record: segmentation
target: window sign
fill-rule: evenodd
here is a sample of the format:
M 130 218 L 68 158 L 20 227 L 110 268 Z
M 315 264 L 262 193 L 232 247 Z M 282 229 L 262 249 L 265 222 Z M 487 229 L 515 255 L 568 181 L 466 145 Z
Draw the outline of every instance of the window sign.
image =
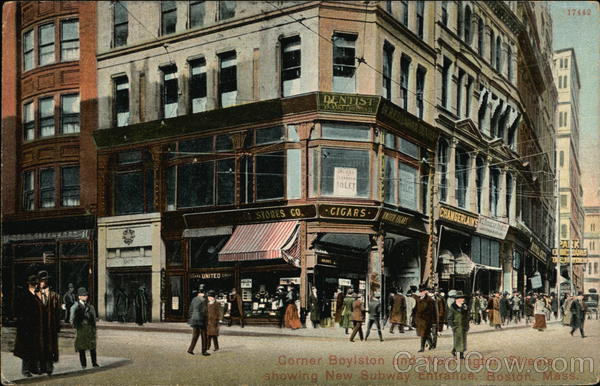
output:
M 335 196 L 344 197 L 355 197 L 357 194 L 357 168 L 334 167 L 334 187 L 333 192 Z
M 405 164 L 399 163 L 399 178 L 400 182 L 399 187 L 399 191 L 400 205 L 407 208 L 412 209 L 417 209 L 417 169 Z
M 251 278 L 247 278 L 245 279 L 241 279 L 240 282 L 240 287 L 243 288 L 252 288 L 252 280 Z

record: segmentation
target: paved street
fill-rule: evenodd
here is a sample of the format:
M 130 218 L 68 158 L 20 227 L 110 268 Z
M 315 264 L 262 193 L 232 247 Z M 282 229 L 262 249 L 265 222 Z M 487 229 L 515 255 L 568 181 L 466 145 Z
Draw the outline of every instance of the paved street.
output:
M 373 332 L 368 342 L 348 342 L 340 329 L 328 329 L 331 333 L 318 336 L 301 336 L 313 332 L 309 329 L 298 331 L 298 337 L 280 336 L 261 336 L 260 327 L 254 327 L 248 336 L 229 335 L 237 330 L 223 327 L 220 339 L 221 350 L 208 357 L 187 354 L 186 349 L 190 339 L 190 333 L 104 329 L 99 330 L 99 357 L 125 358 L 131 361 L 119 366 L 61 376 L 27 380 L 31 383 L 58 384 L 128 384 L 132 383 L 173 384 L 386 384 L 396 383 L 418 384 L 507 384 L 517 382 L 527 384 L 593 384 L 599 379 L 600 355 L 600 321 L 588 320 L 586 324 L 587 338 L 570 337 L 568 328 L 553 322 L 546 331 L 540 332 L 527 328 L 515 328 L 498 331 L 474 333 L 469 338 L 468 346 L 471 356 L 467 362 L 450 361 L 451 335 L 446 330 L 439 339 L 437 350 L 416 354 L 420 342 L 411 334 L 404 335 L 384 333 L 385 342 L 379 342 Z M 66 333 L 61 336 L 61 354 L 72 355 L 72 336 Z M 572 364 L 579 368 L 580 362 L 571 363 L 572 358 L 591 358 L 584 365 L 584 371 L 570 370 Z M 2 351 L 10 348 L 10 333 L 4 333 Z M 473 330 L 488 331 L 488 326 L 477 326 Z M 12 354 L 3 351 L 3 358 Z M 3 374 L 7 371 L 3 360 Z M 538 357 L 546 358 L 534 363 Z

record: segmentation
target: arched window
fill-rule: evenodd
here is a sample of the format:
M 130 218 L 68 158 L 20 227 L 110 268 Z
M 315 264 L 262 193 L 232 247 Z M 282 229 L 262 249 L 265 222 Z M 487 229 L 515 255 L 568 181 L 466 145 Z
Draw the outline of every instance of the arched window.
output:
M 480 56 L 484 56 L 484 45 L 485 47 L 484 40 L 484 23 L 482 18 L 479 18 L 478 23 L 478 52 Z
M 465 9 L 464 16 L 464 39 L 466 43 L 470 45 L 472 36 L 471 35 L 471 19 L 472 13 L 470 7 L 467 5 Z
M 457 148 L 455 154 L 455 168 L 456 190 L 457 203 L 460 208 L 465 208 L 467 204 L 468 178 L 469 174 L 469 156 L 467 152 L 461 148 Z
M 513 71 L 512 64 L 512 52 L 510 44 L 508 45 L 507 54 L 507 59 L 506 57 L 507 63 L 507 74 L 508 80 L 512 82 Z
M 495 48 L 496 52 L 495 59 L 495 66 L 497 71 L 500 72 L 501 72 L 501 48 L 502 44 L 501 43 L 501 39 L 499 35 L 496 39 L 496 44 Z
M 477 199 L 477 204 L 478 212 L 481 213 L 482 209 L 482 196 L 484 173 L 484 162 L 482 157 L 476 157 L 476 177 Z
M 440 201 L 447 201 L 447 187 L 448 149 L 448 143 L 443 139 L 439 141 L 438 150 L 438 169 L 440 173 L 439 198 Z
M 490 45 L 490 64 L 493 65 L 494 63 L 494 58 L 495 50 L 494 45 L 495 39 L 494 32 L 495 31 L 491 30 Z

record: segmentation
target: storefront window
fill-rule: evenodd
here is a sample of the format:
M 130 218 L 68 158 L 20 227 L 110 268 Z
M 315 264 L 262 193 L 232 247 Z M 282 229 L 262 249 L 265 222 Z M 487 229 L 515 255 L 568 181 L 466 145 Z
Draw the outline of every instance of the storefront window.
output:
M 140 213 L 144 213 L 144 190 L 139 188 L 144 185 L 144 176 L 142 172 L 132 172 L 130 173 L 120 173 L 115 176 L 115 214 L 118 215 Z
M 417 178 L 418 172 L 417 168 L 401 163 L 399 165 L 399 193 L 400 205 L 407 208 L 415 210 L 417 209 L 417 193 L 418 191 L 417 186 L 418 182 Z
M 301 149 L 287 149 L 287 162 L 286 166 L 287 170 L 286 177 L 287 175 L 287 183 L 286 185 L 287 193 L 286 195 L 287 199 L 296 199 L 301 197 L 301 153 Z
M 213 136 L 200 138 L 184 141 L 179 142 L 179 154 L 183 156 L 198 155 L 205 153 L 213 153 Z
M 108 271 L 106 286 L 106 312 L 107 320 L 114 321 L 133 322 L 136 318 L 136 312 L 140 313 L 144 312 L 147 316 L 151 315 L 152 306 L 151 279 L 151 274 L 149 271 L 145 272 L 126 272 Z M 136 296 L 139 298 L 136 303 Z
M 231 136 L 228 134 L 224 134 L 222 135 L 218 135 L 216 138 L 216 150 L 217 152 L 224 151 L 229 151 L 233 150 L 233 144 Z
M 230 236 L 212 236 L 210 237 L 192 238 L 189 240 L 190 260 L 190 268 L 199 268 L 216 267 L 221 265 L 218 260 L 218 253 Z
M 46 243 L 48 244 L 40 243 L 30 244 L 16 244 L 14 247 L 14 257 L 18 259 L 23 258 L 37 258 L 41 259 L 44 255 L 49 256 L 54 256 L 56 243 Z
M 61 257 L 87 257 L 89 253 L 89 244 L 86 242 L 65 242 L 60 244 Z
M 323 148 L 321 151 L 320 163 L 321 171 L 320 175 L 321 179 L 320 187 L 322 195 L 326 195 L 342 197 L 351 197 L 368 198 L 370 195 L 370 155 L 368 151 L 364 150 L 355 150 L 336 148 Z
M 165 240 L 166 255 L 167 265 L 170 266 L 179 266 L 183 265 L 182 240 Z
M 256 131 L 256 145 L 268 144 L 269 143 L 280 142 L 284 139 L 283 130 L 283 126 L 276 126 L 274 127 L 258 129 Z
M 76 291 L 79 287 L 85 287 L 86 289 L 91 290 L 89 283 L 89 263 L 85 261 L 61 261 L 61 269 L 60 294 L 64 295 L 68 288 L 68 284 L 72 283 Z
M 384 189 L 384 199 L 386 203 L 396 204 L 396 189 L 397 185 L 396 172 L 396 160 L 389 156 L 385 156 L 385 166 Z
M 403 153 L 413 158 L 418 159 L 419 159 L 419 149 L 418 145 L 415 144 L 402 138 L 398 138 L 398 150 Z
M 178 168 L 177 191 L 177 196 L 178 207 L 192 207 L 214 205 L 213 191 L 214 187 L 214 161 L 208 162 L 196 163 L 180 165 Z
M 354 141 L 361 141 L 365 142 L 369 141 L 371 137 L 370 132 L 370 127 L 363 125 L 357 125 L 342 123 L 325 122 L 321 124 L 322 139 L 332 139 Z

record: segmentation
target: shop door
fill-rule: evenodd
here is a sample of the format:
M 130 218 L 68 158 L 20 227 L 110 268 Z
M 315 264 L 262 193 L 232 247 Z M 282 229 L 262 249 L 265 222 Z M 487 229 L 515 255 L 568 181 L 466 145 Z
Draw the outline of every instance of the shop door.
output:
M 185 282 L 184 274 L 167 274 L 167 287 L 166 291 L 167 293 L 165 307 L 165 321 L 185 321 L 186 317 L 186 304 L 184 284 Z

